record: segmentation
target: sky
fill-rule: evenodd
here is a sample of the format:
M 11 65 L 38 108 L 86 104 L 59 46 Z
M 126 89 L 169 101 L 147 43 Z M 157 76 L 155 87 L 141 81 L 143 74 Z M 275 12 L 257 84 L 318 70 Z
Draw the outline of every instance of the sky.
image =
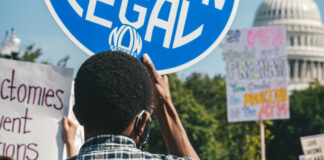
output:
M 73 68 L 76 73 L 81 65 L 89 56 L 76 46 L 63 32 L 56 23 L 50 14 L 45 4 L 44 0 L 34 0 L 30 1 L 26 0 L 0 0 L 0 41 L 3 41 L 6 31 L 14 27 L 17 33 L 17 35 L 22 41 L 22 50 L 29 45 L 33 44 L 37 47 L 42 49 L 43 54 L 38 61 L 47 61 L 56 64 L 61 59 L 68 55 L 70 56 L 67 67 Z M 184 79 L 189 76 L 194 72 L 198 72 L 203 74 L 207 74 L 212 77 L 216 75 L 225 75 L 225 63 L 223 60 L 221 48 L 217 48 L 204 59 L 190 67 L 177 73 L 180 78 Z M 255 14 L 259 6 L 263 0 L 240 0 L 240 1 L 236 17 L 231 28 L 247 28 L 252 26 Z M 315 0 L 322 14 L 324 14 L 324 0 Z M 324 21 L 324 16 L 321 17 Z

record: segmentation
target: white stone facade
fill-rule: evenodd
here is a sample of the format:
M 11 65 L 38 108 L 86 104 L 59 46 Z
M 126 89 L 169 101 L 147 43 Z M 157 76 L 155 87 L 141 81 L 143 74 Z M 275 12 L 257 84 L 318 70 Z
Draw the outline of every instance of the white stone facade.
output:
M 10 34 L 9 33 L 7 30 L 5 37 L 5 38 L 2 43 L 0 47 L 0 54 L 4 55 L 5 56 L 11 56 L 13 52 L 14 53 L 18 54 L 20 51 L 20 49 L 21 39 L 16 36 L 16 32 L 15 31 L 13 27 Z
M 316 4 L 313 0 L 264 0 L 264 2 L 260 5 L 255 17 L 254 26 L 285 26 L 287 31 L 287 49 L 289 65 L 289 91 L 296 89 L 298 90 L 307 88 L 310 82 L 312 82 L 316 79 L 324 85 L 324 27 L 322 23 L 320 12 Z

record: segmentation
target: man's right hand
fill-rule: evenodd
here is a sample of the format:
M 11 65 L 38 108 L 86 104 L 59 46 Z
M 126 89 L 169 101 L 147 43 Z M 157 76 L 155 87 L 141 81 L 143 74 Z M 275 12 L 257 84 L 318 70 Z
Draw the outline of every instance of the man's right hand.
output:
M 190 157 L 199 160 L 199 157 L 193 148 L 191 144 L 183 127 L 179 117 L 173 104 L 171 98 L 169 86 L 168 79 L 167 75 L 159 75 L 154 66 L 152 61 L 147 54 L 143 54 L 143 61 L 148 70 L 149 71 L 153 86 L 153 104 L 156 108 L 154 113 L 156 116 L 160 126 L 163 138 L 169 153 L 170 154 L 180 157 Z

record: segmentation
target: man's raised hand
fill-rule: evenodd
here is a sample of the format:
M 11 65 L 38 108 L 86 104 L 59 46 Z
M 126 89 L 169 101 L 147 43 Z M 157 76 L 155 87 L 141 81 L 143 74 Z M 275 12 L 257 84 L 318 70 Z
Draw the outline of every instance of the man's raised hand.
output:
M 143 62 L 146 67 L 148 70 L 149 71 L 152 82 L 153 88 L 153 106 L 157 107 L 161 107 L 164 103 L 167 103 L 171 101 L 171 97 L 169 87 L 168 77 L 167 75 L 163 75 L 161 76 L 156 70 L 152 61 L 148 55 L 144 53 L 143 58 Z

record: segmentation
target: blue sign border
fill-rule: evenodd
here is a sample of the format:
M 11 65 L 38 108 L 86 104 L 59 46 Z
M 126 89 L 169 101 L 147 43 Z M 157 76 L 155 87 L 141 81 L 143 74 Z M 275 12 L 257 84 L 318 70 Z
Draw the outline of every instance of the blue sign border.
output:
M 226 35 L 232 24 L 236 15 L 239 3 L 239 0 L 235 0 L 233 8 L 229 19 L 225 27 L 218 38 L 215 41 L 206 51 L 187 63 L 181 65 L 173 68 L 162 70 L 158 70 L 159 75 L 160 74 L 167 74 L 174 73 L 187 68 L 197 63 L 207 56 L 208 55 L 219 45 Z M 72 41 L 74 43 L 83 51 L 90 56 L 95 55 L 95 54 L 86 47 L 78 40 L 73 36 L 73 35 L 66 27 L 58 16 L 53 7 L 50 1 L 51 0 L 45 0 L 46 5 L 49 10 L 55 21 L 63 31 Z

